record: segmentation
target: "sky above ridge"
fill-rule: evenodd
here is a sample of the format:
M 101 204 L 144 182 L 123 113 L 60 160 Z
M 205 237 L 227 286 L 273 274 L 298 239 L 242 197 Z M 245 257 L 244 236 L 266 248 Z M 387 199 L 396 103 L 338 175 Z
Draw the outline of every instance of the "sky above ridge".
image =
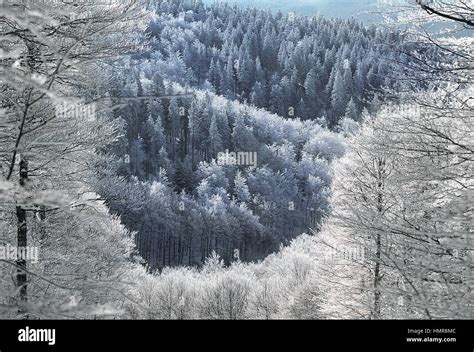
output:
M 248 6 L 260 8 L 270 8 L 276 11 L 280 10 L 284 12 L 293 12 L 305 15 L 313 15 L 318 14 L 329 17 L 337 17 L 346 18 L 355 17 L 361 19 L 369 19 L 375 16 L 370 12 L 376 10 L 377 0 L 204 0 L 205 3 L 224 2 L 231 4 L 235 4 L 246 7 Z

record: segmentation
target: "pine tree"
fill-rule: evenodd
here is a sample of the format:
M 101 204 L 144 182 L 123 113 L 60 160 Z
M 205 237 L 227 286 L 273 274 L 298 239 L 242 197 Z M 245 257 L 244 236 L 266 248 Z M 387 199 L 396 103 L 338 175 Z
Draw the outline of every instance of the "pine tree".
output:
M 164 110 L 160 100 L 156 99 L 150 99 L 148 106 L 148 113 L 155 121 L 158 119 L 163 119 L 164 114 Z
M 176 154 L 177 145 L 176 147 L 177 140 L 180 134 L 180 120 L 181 122 L 180 109 L 177 99 L 173 98 L 170 102 L 169 109 L 169 114 L 168 114 L 170 122 L 170 129 L 169 133 L 171 145 L 171 158 L 175 162 L 177 153 Z
M 234 67 L 232 56 L 229 55 L 227 63 L 225 65 L 220 85 L 222 94 L 231 99 L 235 99 L 236 95 L 236 85 Z
M 211 64 L 208 75 L 209 79 L 209 81 L 215 89 L 218 95 L 219 94 L 221 93 L 221 85 L 222 75 L 219 64 L 215 58 L 213 58 L 211 62 Z
M 251 200 L 251 195 L 245 179 L 240 170 L 236 172 L 236 175 L 234 181 L 234 193 L 239 203 L 247 203 Z
M 265 84 L 266 78 L 265 70 L 263 68 L 259 57 L 258 56 L 255 60 L 255 81 L 260 83 Z
M 145 155 L 143 140 L 140 136 L 138 139 L 132 141 L 130 147 L 130 167 L 131 173 L 140 179 L 144 179 L 145 177 L 144 167 Z
M 316 73 L 314 68 L 312 68 L 308 73 L 305 80 L 304 85 L 306 98 L 308 105 L 316 101 L 319 92 L 317 91 L 316 84 L 317 78 Z M 313 107 L 315 106 L 311 105 L 309 106 Z
M 277 114 L 281 116 L 286 116 L 286 114 L 284 102 L 284 95 L 282 87 L 278 84 L 273 84 L 270 94 L 270 111 Z
M 255 146 L 255 139 L 251 131 L 245 122 L 246 118 L 245 115 L 247 112 L 241 113 L 237 115 L 235 120 L 235 124 L 233 128 L 232 137 L 233 145 L 236 151 L 242 151 L 249 152 L 254 150 Z
M 244 51 L 239 59 L 239 67 L 238 74 L 239 84 L 240 88 L 243 93 L 241 99 L 245 99 L 249 97 L 250 93 L 255 81 L 255 67 L 254 62 L 249 52 Z
M 166 94 L 166 90 L 163 79 L 159 72 L 155 72 L 152 78 L 152 89 L 151 93 L 156 96 L 158 97 Z
M 231 149 L 232 140 L 231 142 L 232 135 L 232 131 L 230 123 L 228 118 L 228 114 L 226 110 L 221 113 L 219 113 L 217 120 L 217 124 L 218 130 L 222 138 L 223 145 L 224 149 Z
M 356 105 L 353 98 L 351 98 L 347 106 L 344 117 L 351 119 L 355 121 L 359 121 L 360 120 Z
M 338 69 L 334 79 L 334 84 L 333 89 L 331 95 L 331 106 L 332 108 L 331 113 L 331 117 L 329 123 L 329 127 L 333 127 L 337 124 L 340 117 L 344 114 L 347 104 L 347 91 L 345 85 L 344 79 Z
M 214 159 L 217 155 L 217 154 L 223 151 L 223 144 L 221 135 L 218 129 L 218 126 L 217 117 L 215 113 L 212 116 L 210 125 L 209 134 L 209 149 L 210 157 Z
M 266 108 L 267 106 L 268 100 L 267 102 L 265 91 L 265 87 L 260 82 L 256 82 L 252 90 L 250 97 L 250 102 L 254 105 L 258 107 Z
M 304 98 L 301 98 L 297 106 L 296 111 L 296 116 L 304 120 L 307 119 L 308 115 L 308 111 L 306 107 L 306 105 L 303 99 Z

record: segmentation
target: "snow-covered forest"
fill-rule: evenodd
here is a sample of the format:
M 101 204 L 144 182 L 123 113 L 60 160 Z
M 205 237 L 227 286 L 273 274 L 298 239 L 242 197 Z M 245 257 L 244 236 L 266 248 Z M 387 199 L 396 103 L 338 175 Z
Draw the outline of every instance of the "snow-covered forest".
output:
M 120 319 L 473 319 L 473 289 L 474 87 L 474 5 L 472 1 L 416 1 L 381 2 L 379 16 L 384 22 L 366 24 L 354 19 L 335 19 L 196 0 L 18 1 L 1 2 L 0 95 L 0 318 L 25 319 L 115 318 Z

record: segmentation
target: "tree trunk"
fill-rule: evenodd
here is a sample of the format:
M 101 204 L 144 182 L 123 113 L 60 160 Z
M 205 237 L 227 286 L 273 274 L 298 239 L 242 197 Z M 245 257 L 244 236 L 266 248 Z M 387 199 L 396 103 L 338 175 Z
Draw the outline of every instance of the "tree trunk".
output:
M 380 319 L 380 297 L 381 293 L 379 287 L 380 282 L 381 278 L 380 273 L 381 246 L 381 236 L 379 233 L 376 238 L 376 253 L 374 273 L 374 308 L 373 315 L 375 319 Z
M 20 205 L 16 205 L 17 225 L 17 259 L 16 263 L 17 267 L 16 284 L 18 291 L 18 298 L 19 308 L 18 313 L 27 319 L 25 305 L 27 301 L 27 275 L 26 271 L 27 267 L 26 263 L 27 237 L 27 222 L 26 211 L 24 207 Z M 20 165 L 20 175 L 19 181 L 22 188 L 25 188 L 28 178 L 28 162 L 21 156 Z
M 381 293 L 379 288 L 381 279 L 380 267 L 381 261 L 381 234 L 377 233 L 375 241 L 376 241 L 375 257 L 374 278 L 374 303 L 372 315 L 375 319 L 380 319 L 380 315 L 381 311 L 380 302 Z M 385 162 L 381 157 L 378 161 L 378 165 L 377 174 L 378 181 L 377 188 L 378 186 L 377 205 L 377 212 L 382 216 L 384 208 L 383 205 L 383 195 L 385 175 Z

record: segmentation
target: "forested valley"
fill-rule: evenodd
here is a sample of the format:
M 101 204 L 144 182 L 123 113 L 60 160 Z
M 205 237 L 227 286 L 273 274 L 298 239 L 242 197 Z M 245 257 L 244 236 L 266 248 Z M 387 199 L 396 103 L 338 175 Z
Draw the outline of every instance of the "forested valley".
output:
M 214 251 L 229 263 L 237 249 L 243 261 L 262 259 L 303 232 L 317 228 L 328 211 L 327 191 L 331 181 L 329 166 L 332 160 L 342 156 L 344 149 L 341 133 L 351 131 L 360 122 L 363 112 L 376 112 L 385 96 L 381 86 L 396 88 L 396 77 L 390 77 L 388 67 L 390 60 L 408 62 L 410 58 L 395 49 L 403 45 L 401 37 L 397 32 L 365 28 L 355 21 L 296 18 L 257 10 L 218 5 L 207 8 L 200 2 L 179 1 L 169 2 L 163 1 L 152 7 L 160 16 L 153 19 L 147 31 L 152 41 L 147 52 L 129 59 L 128 70 L 107 72 L 105 76 L 114 77 L 111 86 L 100 88 L 117 97 L 138 97 L 134 102 L 115 112 L 125 128 L 124 139 L 113 148 L 115 158 L 129 161 L 117 174 L 127 177 L 122 189 L 116 179 L 111 179 L 100 191 L 128 228 L 138 232 L 137 241 L 139 252 L 153 269 L 176 265 L 200 265 Z M 217 165 L 219 152 L 226 151 L 257 153 L 258 167 Z M 141 204 L 130 208 L 134 197 L 139 197 Z M 174 95 L 178 97 L 158 100 L 154 97 Z M 192 91 L 193 96 L 178 96 Z

